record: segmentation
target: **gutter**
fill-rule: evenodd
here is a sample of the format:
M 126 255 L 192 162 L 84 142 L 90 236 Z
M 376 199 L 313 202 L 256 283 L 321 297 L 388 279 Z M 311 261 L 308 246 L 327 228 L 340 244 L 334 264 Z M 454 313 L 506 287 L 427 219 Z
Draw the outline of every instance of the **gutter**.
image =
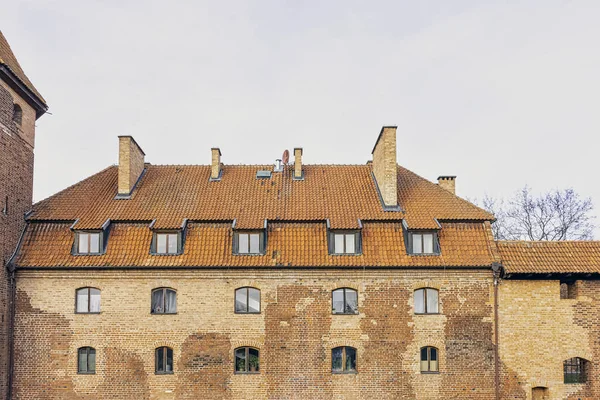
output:
M 500 385 L 500 371 L 499 348 L 499 314 L 498 310 L 499 306 L 498 295 L 498 285 L 499 285 L 502 268 L 501 264 L 497 263 L 493 263 L 492 267 L 493 274 L 494 296 L 494 350 L 495 390 L 495 400 L 501 400 Z

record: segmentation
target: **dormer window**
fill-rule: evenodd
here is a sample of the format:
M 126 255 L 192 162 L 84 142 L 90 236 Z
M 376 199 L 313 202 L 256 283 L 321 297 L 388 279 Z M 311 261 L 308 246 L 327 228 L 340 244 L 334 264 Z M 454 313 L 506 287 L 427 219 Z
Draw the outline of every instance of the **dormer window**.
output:
M 102 232 L 77 232 L 76 237 L 76 254 L 100 254 L 102 251 Z
M 360 231 L 331 231 L 329 236 L 329 240 L 330 254 L 342 255 L 347 254 L 359 254 L 361 251 L 360 235 Z
M 409 232 L 408 243 L 408 250 L 409 254 L 418 255 L 435 255 L 440 253 L 439 245 L 438 241 L 437 232 L 433 231 L 416 231 L 412 232 Z
M 152 247 L 152 253 L 160 255 L 173 255 L 180 254 L 181 247 L 180 232 L 155 232 Z
M 261 231 L 239 231 L 234 233 L 234 253 L 242 255 L 249 255 L 264 254 L 264 233 Z

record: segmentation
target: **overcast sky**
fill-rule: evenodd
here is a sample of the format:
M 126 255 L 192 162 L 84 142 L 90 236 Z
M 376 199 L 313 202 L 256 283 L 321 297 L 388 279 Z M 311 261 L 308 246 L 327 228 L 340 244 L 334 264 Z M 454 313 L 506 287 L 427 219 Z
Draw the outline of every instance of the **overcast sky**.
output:
M 366 163 L 382 125 L 398 125 L 398 163 L 433 181 L 440 175 L 457 175 L 457 193 L 463 197 L 508 196 L 527 183 L 536 191 L 572 187 L 584 196 L 592 196 L 600 216 L 599 156 L 600 99 L 600 1 L 307 1 L 80 1 L 21 0 L 3 3 L 0 25 L 26 73 L 46 99 L 51 111 L 37 122 L 34 197 L 38 201 L 118 161 L 117 135 L 132 135 L 144 149 L 147 161 L 156 164 L 210 164 L 210 147 L 221 147 L 224 164 L 271 163 L 286 149 L 303 146 L 305 163 Z

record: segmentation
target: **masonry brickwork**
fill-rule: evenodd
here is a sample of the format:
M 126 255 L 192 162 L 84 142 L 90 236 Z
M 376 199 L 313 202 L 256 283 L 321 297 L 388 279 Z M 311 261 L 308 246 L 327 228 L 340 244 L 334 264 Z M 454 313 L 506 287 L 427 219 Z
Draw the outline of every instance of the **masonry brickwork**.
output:
M 0 398 L 5 399 L 8 384 L 9 336 L 10 316 L 9 275 L 6 266 L 16 247 L 19 238 L 25 224 L 24 213 L 31 209 L 33 180 L 33 150 L 35 123 L 35 110 L 18 96 L 10 87 L 0 80 L 0 261 L 2 265 L 0 269 Z M 13 108 L 15 103 L 20 105 L 22 110 L 22 122 L 20 126 L 13 121 Z
M 494 397 L 493 341 L 493 282 L 491 272 L 485 270 L 457 272 L 439 270 L 435 272 L 387 270 L 377 271 L 264 271 L 248 269 L 241 271 L 98 271 L 94 273 L 70 271 L 18 271 L 16 337 L 15 398 L 108 399 L 225 399 L 490 399 Z M 359 294 L 359 315 L 331 315 L 331 291 L 340 287 L 355 288 Z M 235 314 L 234 309 L 234 290 L 245 285 L 261 289 L 261 313 L 253 315 Z M 177 315 L 151 315 L 150 310 L 150 292 L 159 286 L 177 289 Z M 260 349 L 260 373 L 252 375 L 234 374 L 233 350 L 241 345 Z M 74 314 L 75 290 L 86 285 L 101 289 L 101 314 Z M 357 349 L 357 374 L 331 374 L 331 349 L 338 346 L 351 346 Z M 440 314 L 414 315 L 413 290 L 421 287 L 438 288 L 440 295 Z M 97 348 L 96 375 L 78 375 L 75 355 L 82 346 Z M 168 346 L 174 349 L 174 375 L 155 375 L 154 348 Z M 436 346 L 440 352 L 440 373 L 420 374 L 419 355 L 422 346 Z

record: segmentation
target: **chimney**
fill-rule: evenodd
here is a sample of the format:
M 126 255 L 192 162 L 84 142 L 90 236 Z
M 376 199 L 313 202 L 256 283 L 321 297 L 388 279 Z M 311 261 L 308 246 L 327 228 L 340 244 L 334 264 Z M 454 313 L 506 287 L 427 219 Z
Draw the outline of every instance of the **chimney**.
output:
M 398 209 L 397 188 L 397 169 L 396 146 L 396 126 L 383 126 L 372 152 L 373 159 L 372 166 L 373 173 L 385 208 Z
M 446 190 L 455 195 L 456 194 L 455 189 L 455 184 L 456 176 L 440 176 L 436 179 L 438 180 L 438 185 L 442 188 Z
M 293 179 L 298 180 L 302 180 L 303 178 L 302 163 L 302 159 L 303 149 L 301 148 L 294 148 L 294 170 Z
M 210 180 L 213 181 L 219 181 L 221 178 L 221 173 L 222 171 L 220 157 L 221 159 L 221 152 L 219 148 L 211 148 L 211 173 Z
M 144 158 L 145 154 L 135 140 L 130 136 L 119 136 L 119 154 L 118 177 L 118 193 L 117 197 L 124 198 L 128 198 L 133 190 L 144 169 Z

